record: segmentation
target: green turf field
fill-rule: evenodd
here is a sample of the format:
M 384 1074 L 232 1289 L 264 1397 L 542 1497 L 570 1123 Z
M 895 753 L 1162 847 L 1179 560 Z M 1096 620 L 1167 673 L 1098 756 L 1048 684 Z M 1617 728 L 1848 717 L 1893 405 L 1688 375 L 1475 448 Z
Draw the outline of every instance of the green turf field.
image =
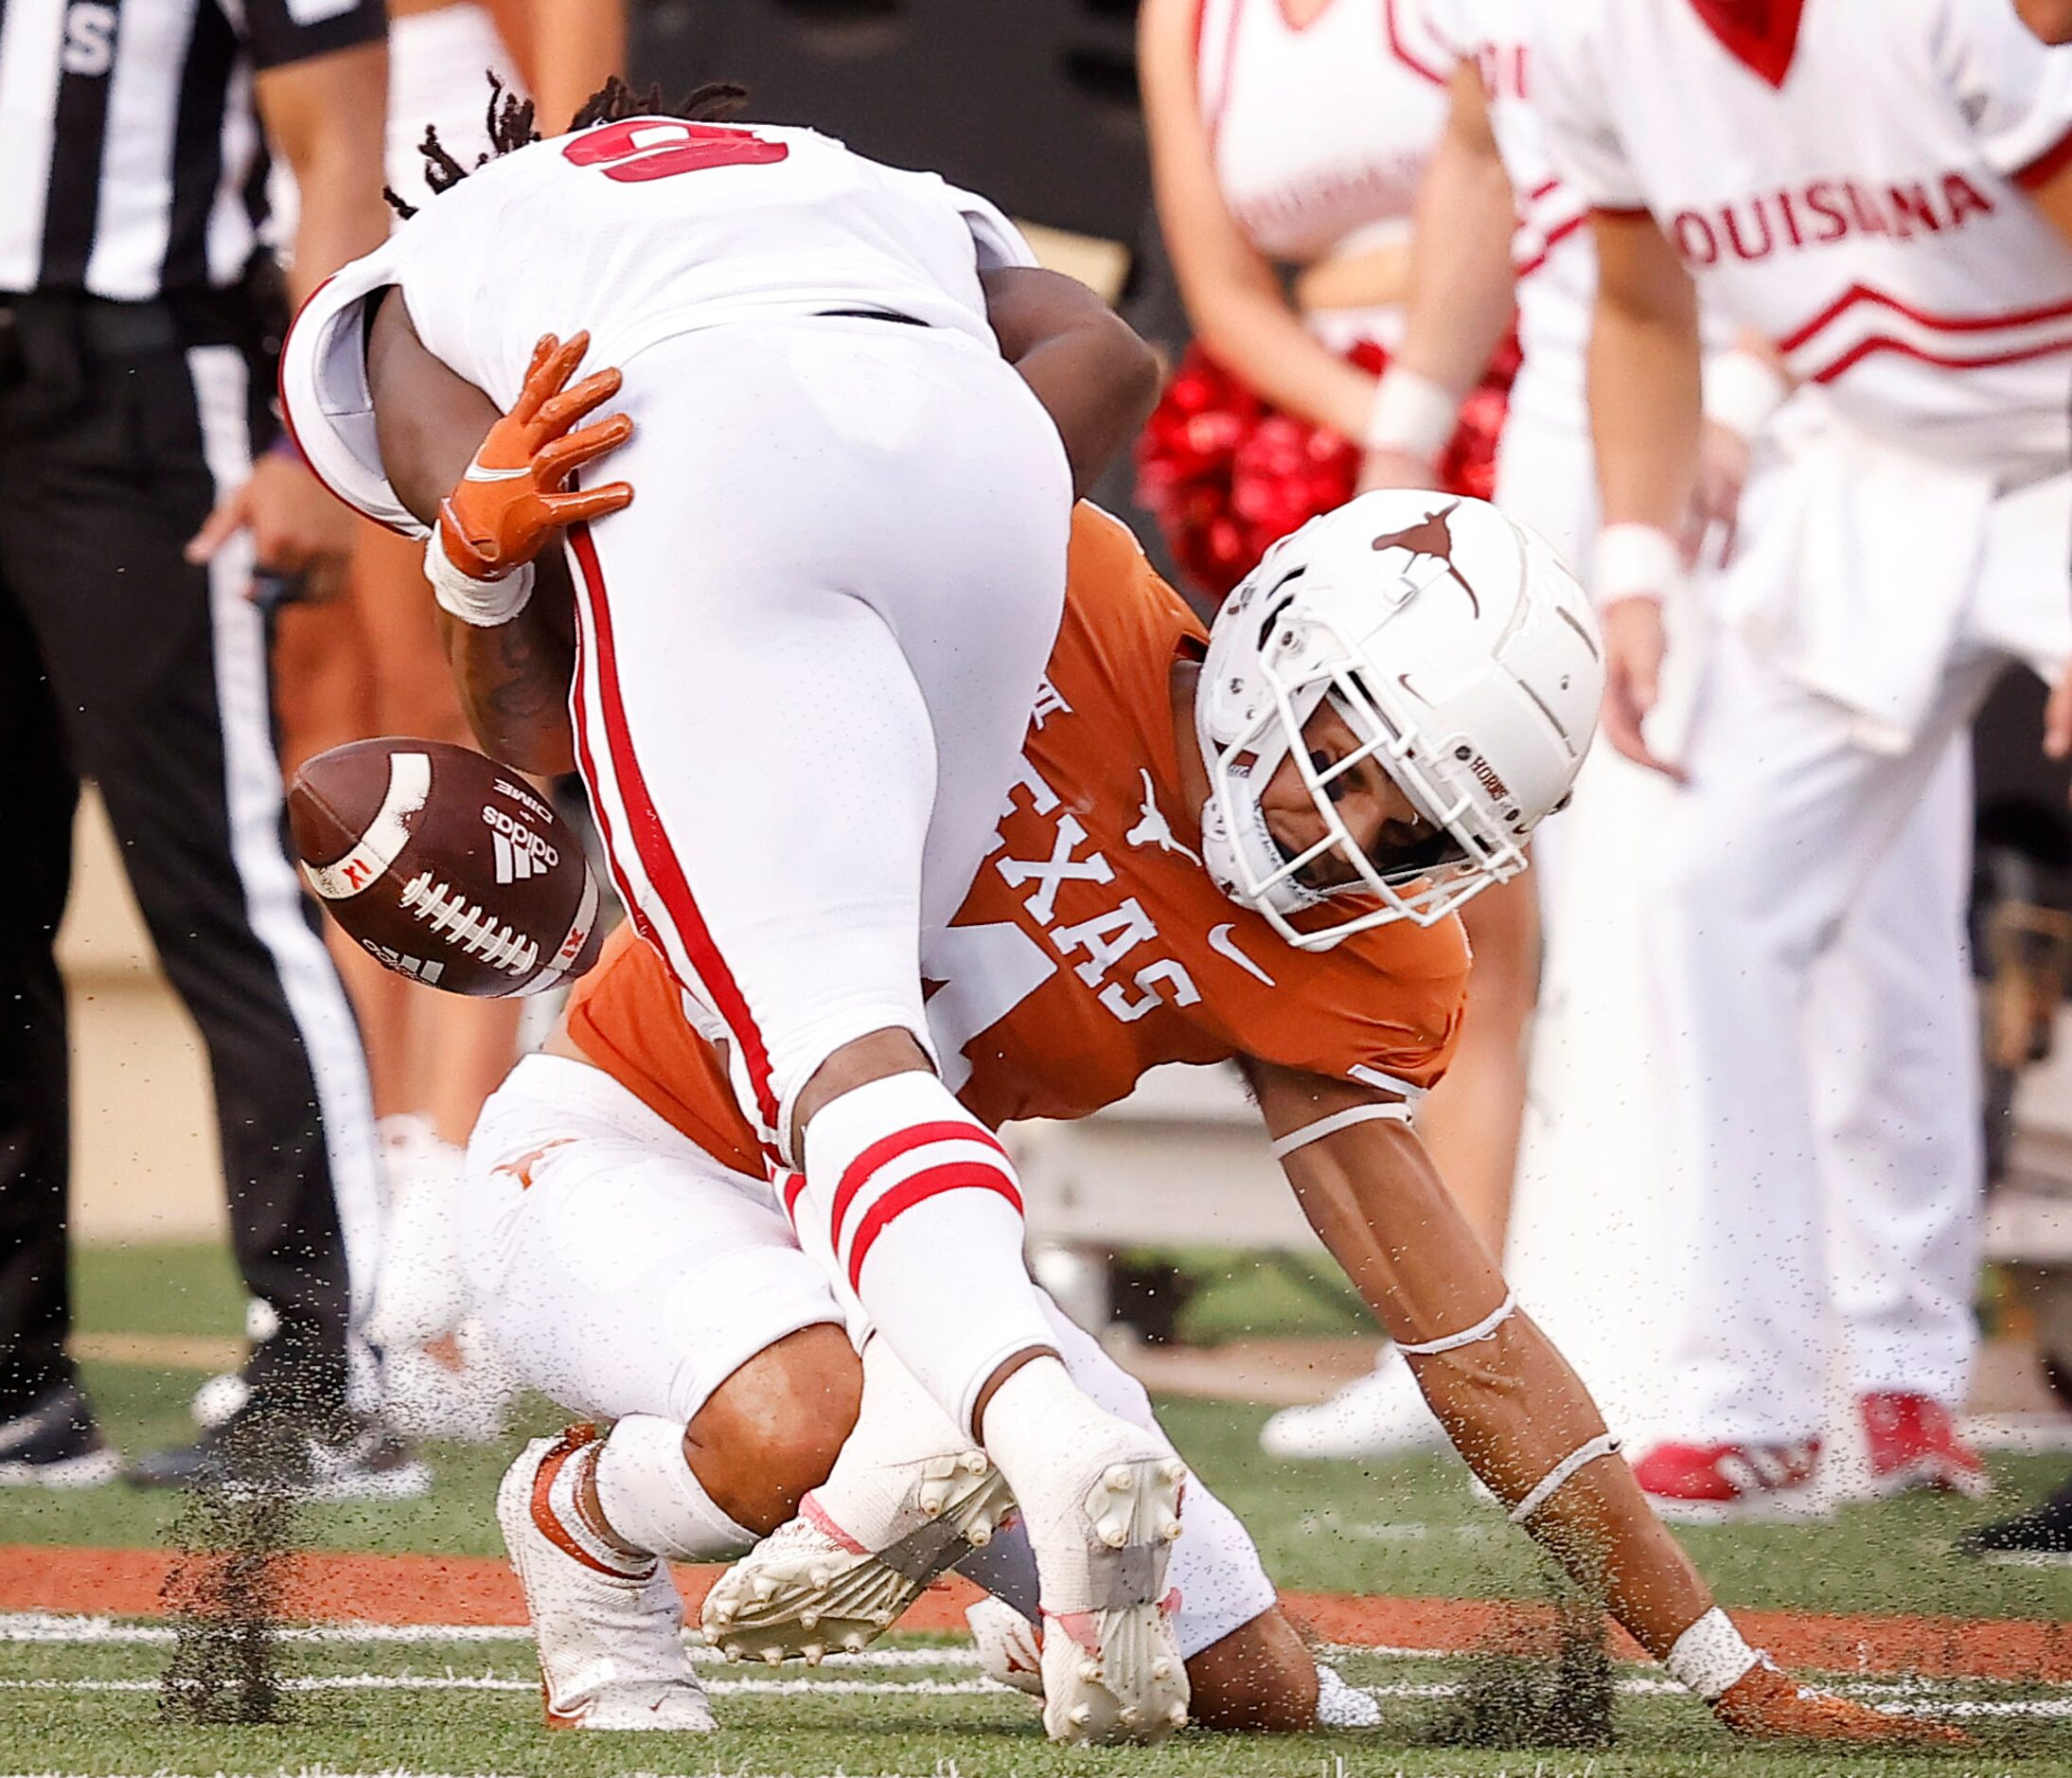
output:
M 527 1645 L 505 1630 L 456 1640 L 292 1640 L 282 1650 L 292 1718 L 266 1729 L 201 1729 L 160 1721 L 154 1685 L 169 1651 L 161 1627 L 132 1626 L 84 1641 L 79 1627 L 0 1618 L 0 1778 L 22 1773 L 572 1773 L 970 1774 L 1284 1774 L 1343 1778 L 1437 1773 L 1610 1777 L 1614 1774 L 2045 1773 L 2072 1773 L 2072 1687 L 1878 1683 L 1864 1695 L 1910 1707 L 1957 1710 L 1980 1744 L 1966 1754 L 1894 1759 L 1748 1751 L 1732 1744 L 1689 1698 L 1657 1690 L 1652 1671 L 1622 1668 L 1616 1747 L 1593 1752 L 1444 1747 L 1465 1663 L 1359 1654 L 1344 1660 L 1347 1678 L 1377 1692 L 1383 1728 L 1271 1744 L 1191 1734 L 1156 1751 L 1057 1752 L 1044 1743 L 1032 1703 L 983 1684 L 963 1647 L 902 1644 L 894 1661 L 772 1672 L 711 1669 L 725 1733 L 709 1739 L 544 1734 Z M 1182 1400 L 1162 1410 L 1182 1450 L 1251 1526 L 1275 1578 L 1294 1590 L 1536 1598 L 1541 1588 L 1532 1547 L 1469 1494 L 1452 1459 L 1292 1467 L 1264 1460 L 1254 1440 L 1265 1411 Z M 1830 1525 L 1689 1533 L 1688 1545 L 1729 1605 L 2072 1621 L 2072 1570 L 1980 1569 L 1947 1554 L 1955 1533 L 2049 1486 L 2065 1458 L 1999 1461 L 2000 1500 L 1977 1505 L 1937 1497 L 1850 1509 Z M 79 1268 L 81 1320 L 88 1331 L 224 1336 L 238 1330 L 242 1303 L 221 1255 L 180 1248 L 85 1253 Z M 434 1449 L 439 1485 L 423 1502 L 310 1511 L 303 1530 L 314 1548 L 493 1556 L 499 1549 L 488 1502 L 519 1433 L 494 1449 Z M 163 1538 L 174 1502 L 117 1487 L 72 1497 L 0 1491 L 0 1542 L 151 1547 Z M 128 1450 L 188 1432 L 186 1402 L 202 1373 L 100 1362 L 87 1376 L 111 1434 Z M 538 1403 L 527 1433 L 554 1426 L 552 1411 Z

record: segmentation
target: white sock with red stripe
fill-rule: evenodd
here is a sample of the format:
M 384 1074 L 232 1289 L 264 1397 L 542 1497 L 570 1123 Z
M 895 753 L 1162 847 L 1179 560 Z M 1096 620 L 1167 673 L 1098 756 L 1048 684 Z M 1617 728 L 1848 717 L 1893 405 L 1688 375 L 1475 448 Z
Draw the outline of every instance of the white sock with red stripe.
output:
M 806 1183 L 787 1198 L 805 1250 L 828 1265 L 840 1289 L 859 1299 L 874 1327 L 966 1435 L 978 1394 L 1001 1364 L 1018 1351 L 1054 1346 L 1054 1336 L 1023 1258 L 1023 1217 L 1018 1180 L 1000 1142 L 963 1108 L 932 1074 L 911 1071 L 874 1081 L 827 1102 L 806 1131 Z
M 679 1560 L 729 1558 L 746 1553 L 757 1541 L 753 1534 L 731 1519 L 713 1500 L 685 1459 L 683 1425 L 655 1416 L 632 1415 L 618 1420 L 595 1462 L 596 1499 L 611 1531 L 624 1542 L 666 1557 Z

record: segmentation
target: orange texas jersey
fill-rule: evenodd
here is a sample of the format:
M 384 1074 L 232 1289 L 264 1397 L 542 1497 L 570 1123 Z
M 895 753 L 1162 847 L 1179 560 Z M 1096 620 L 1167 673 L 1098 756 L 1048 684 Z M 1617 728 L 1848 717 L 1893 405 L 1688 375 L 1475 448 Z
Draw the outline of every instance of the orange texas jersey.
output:
M 1146 1069 L 1166 1062 L 1210 1063 L 1243 1055 L 1342 1079 L 1427 1087 L 1443 1072 L 1459 1024 L 1469 951 L 1456 919 L 1426 929 L 1404 922 L 1372 929 L 1319 954 L 1294 951 L 1261 918 L 1223 896 L 1199 862 L 1198 815 L 1181 798 L 1170 680 L 1175 660 L 1201 653 L 1205 632 L 1117 521 L 1084 504 L 1075 512 L 1065 613 L 995 842 L 952 925 L 922 944 L 930 1023 L 947 1085 L 989 1125 L 1023 1117 L 1079 1118 L 1126 1095 Z M 667 966 L 647 947 L 621 934 L 574 992 L 570 1034 L 588 1055 L 718 1158 L 753 1173 L 758 1147 L 736 1111 L 718 1058 L 688 1027 Z

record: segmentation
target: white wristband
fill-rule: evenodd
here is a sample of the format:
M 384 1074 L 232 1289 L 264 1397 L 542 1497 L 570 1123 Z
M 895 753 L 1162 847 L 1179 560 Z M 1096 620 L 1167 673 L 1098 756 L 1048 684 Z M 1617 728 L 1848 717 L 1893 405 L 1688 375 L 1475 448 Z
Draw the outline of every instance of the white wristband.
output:
M 1738 347 L 1712 355 L 1703 372 L 1703 412 L 1706 418 L 1732 432 L 1744 440 L 1754 441 L 1791 393 L 1791 383 L 1769 359 L 1756 352 Z
M 1601 608 L 1631 596 L 1664 597 L 1682 581 L 1681 555 L 1675 541 L 1665 531 L 1645 524 L 1622 523 L 1607 526 L 1599 533 L 1593 554 L 1591 587 L 1594 602 Z
M 1708 1702 L 1715 1700 L 1753 1668 L 1764 1657 L 1746 1643 L 1725 1611 L 1715 1606 L 1678 1635 L 1663 1663 L 1674 1679 Z
M 1386 369 L 1377 383 L 1361 440 L 1367 450 L 1393 450 L 1427 461 L 1434 461 L 1451 439 L 1457 427 L 1460 402 L 1455 395 L 1435 382 L 1398 364 Z
M 511 621 L 524 609 L 532 594 L 535 577 L 534 565 L 527 561 L 501 578 L 487 581 L 474 578 L 453 564 L 444 548 L 442 531 L 434 525 L 426 548 L 425 572 L 439 606 L 459 620 L 477 628 L 493 628 Z

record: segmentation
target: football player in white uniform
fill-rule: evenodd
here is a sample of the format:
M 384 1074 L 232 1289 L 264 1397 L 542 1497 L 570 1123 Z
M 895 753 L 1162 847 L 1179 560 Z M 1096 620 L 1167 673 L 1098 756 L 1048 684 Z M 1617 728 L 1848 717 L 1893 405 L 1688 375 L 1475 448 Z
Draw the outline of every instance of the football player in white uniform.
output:
M 1970 1054 L 1972 1021 L 1966 960 L 1949 937 L 1962 928 L 1968 893 L 1969 754 L 1954 744 L 1840 929 L 1808 1022 L 1815 1147 L 1833 1233 L 1826 1265 L 1852 1396 L 1866 1426 L 1867 1485 L 1880 1493 L 1924 1485 L 1983 1490 L 1985 1469 L 1929 1404 L 1959 1396 L 1976 1330 L 1969 1303 L 1980 1140 L 1975 1091 L 1939 1077 Z M 1665 1163 L 1651 1083 L 1660 1052 L 1644 951 L 1646 876 L 1633 868 L 1676 794 L 1670 782 L 1603 748 L 1587 763 L 1574 807 L 1536 841 L 1548 976 L 1532 1042 L 1533 1110 L 1521 1153 L 1509 1271 L 1613 1419 L 1629 1429 L 1701 1433 L 1664 1362 Z M 1583 381 L 1596 276 L 1588 206 L 1554 169 L 1534 98 L 1533 21 L 1547 0 L 1415 0 L 1431 40 L 1453 58 L 1450 114 L 1421 195 L 1408 336 L 1383 382 L 1399 448 L 1380 469 L 1392 486 L 1428 483 L 1433 442 L 1510 322 L 1514 293 L 1522 361 L 1498 450 L 1496 499 L 1587 573 L 1598 515 Z M 1711 525 L 1730 540 L 1750 453 L 1787 389 L 1760 343 L 1732 347 L 1710 339 L 1704 374 L 1706 425 L 1690 546 Z M 1630 1313 L 1613 1322 L 1601 1315 L 1602 1289 L 1623 1281 Z
M 317 471 L 366 512 L 423 534 L 382 476 L 416 448 L 408 419 L 373 403 L 386 365 L 440 374 L 487 413 L 513 409 L 442 508 L 426 564 L 462 658 L 495 662 L 530 592 L 543 513 L 565 525 L 578 589 L 577 752 L 621 896 L 729 1054 L 735 1085 L 807 1242 L 934 1398 L 1008 1479 L 1033 1530 L 1046 1610 L 1087 1615 L 1090 1651 L 1051 1686 L 1060 1728 L 1156 1739 L 1186 1716 L 1161 1577 L 1185 1470 L 1154 1434 L 1094 1405 L 1069 1378 L 1022 1257 L 1020 1201 L 1008 1157 L 941 1083 L 922 1005 L 918 933 L 948 915 L 989 843 L 1061 608 L 1071 478 L 1058 433 L 1030 383 L 1133 378 L 1148 399 L 1156 373 L 1142 346 L 1083 289 L 1036 271 L 1019 234 L 989 204 L 931 176 L 878 166 L 811 132 L 714 123 L 708 93 L 682 117 L 659 116 L 615 86 L 568 137 L 531 140 L 529 109 L 504 113 L 499 155 L 470 173 L 449 160 L 437 199 L 310 301 L 285 349 L 286 406 Z M 624 413 L 534 463 L 529 447 L 621 388 L 617 370 L 565 385 L 590 341 L 555 342 L 579 317 L 623 377 Z M 610 444 L 644 497 L 623 485 L 541 496 Z M 1018 377 L 995 336 L 1003 311 L 1040 311 Z M 960 1486 L 988 1486 L 985 1461 Z
M 2006 662 L 2026 661 L 2055 681 L 2072 645 L 2062 560 L 2072 504 L 2063 395 L 2072 331 L 2071 64 L 2040 47 L 1998 0 L 1578 1 L 1541 12 L 1532 49 L 1536 99 L 1560 172 L 1593 209 L 1600 277 L 1589 361 L 1590 407 L 1604 519 L 1594 575 L 1608 636 L 1607 734 L 1628 757 L 1667 769 L 1669 747 L 1650 724 L 1679 655 L 1707 650 L 1689 732 L 1674 762 L 1683 784 L 1647 870 L 1649 948 L 1665 1029 L 1676 1033 L 1666 1091 L 1675 1294 L 1670 1341 L 1688 1422 L 1635 1466 L 1660 1505 L 1698 1517 L 1799 1510 L 1811 1497 L 1826 1374 L 1822 1206 L 1801 1023 L 1815 974 L 1958 732 Z M 1694 286 L 1711 309 L 1776 344 L 1817 425 L 1760 456 L 1745 496 L 1743 547 L 1697 612 L 1683 593 L 1677 539 L 1691 494 L 1701 401 Z M 1954 1446 L 1947 1412 L 1961 1402 L 1968 1348 L 1949 1349 L 1975 1257 L 1976 1147 L 1965 1139 L 1939 1157 L 1947 1177 L 1918 1207 L 1936 1233 L 1927 1286 L 1957 1300 L 1921 1307 L 1900 1271 L 1910 1236 L 1855 1261 L 1865 1320 L 1886 1320 L 1891 1364 L 1945 1374 L 1939 1401 L 1904 1404 L 1932 1442 Z M 1942 1055 L 1909 1044 L 1886 1141 L 1932 1152 L 1940 1099 L 1970 1116 L 1975 1066 L 1968 1036 Z M 1907 961 L 1959 995 L 1958 930 L 1946 919 L 1932 951 Z M 2072 735 L 2072 704 L 2059 688 L 2052 736 Z

